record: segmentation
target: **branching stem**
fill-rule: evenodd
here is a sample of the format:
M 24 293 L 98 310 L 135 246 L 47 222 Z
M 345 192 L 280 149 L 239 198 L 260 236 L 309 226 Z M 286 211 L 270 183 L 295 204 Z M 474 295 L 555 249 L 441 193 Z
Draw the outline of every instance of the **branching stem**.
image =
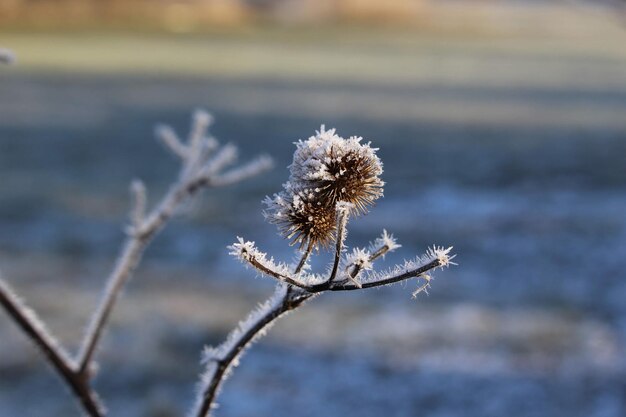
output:
M 92 368 L 96 351 L 117 300 L 126 284 L 139 264 L 149 243 L 174 215 L 181 204 L 204 187 L 214 187 L 228 185 L 246 179 L 270 168 L 272 164 L 270 157 L 260 157 L 253 161 L 225 172 L 224 168 L 236 160 L 236 148 L 231 145 L 224 146 L 213 159 L 209 158 L 211 152 L 219 148 L 217 142 L 204 134 L 211 121 L 209 114 L 198 110 L 194 115 L 193 127 L 188 143 L 183 145 L 172 129 L 165 127 L 157 128 L 157 135 L 173 153 L 181 159 L 182 165 L 179 179 L 151 212 L 146 216 L 146 190 L 141 182 L 135 181 L 131 188 L 133 195 L 133 207 L 128 235 L 114 268 L 107 281 L 105 291 L 91 319 L 76 361 L 72 360 L 57 343 L 38 318 L 0 281 L 0 304 L 23 331 L 37 346 L 78 398 L 85 412 L 91 417 L 103 417 L 105 413 L 91 384 L 93 377 Z
M 38 319 L 34 318 L 34 312 L 27 313 L 19 300 L 0 281 L 0 303 L 7 313 L 42 352 L 48 361 L 63 379 L 80 402 L 86 413 L 91 417 L 104 417 L 104 411 L 95 392 L 90 388 L 88 380 L 81 375 L 65 352 L 55 343 L 54 339 L 45 328 L 37 324 Z

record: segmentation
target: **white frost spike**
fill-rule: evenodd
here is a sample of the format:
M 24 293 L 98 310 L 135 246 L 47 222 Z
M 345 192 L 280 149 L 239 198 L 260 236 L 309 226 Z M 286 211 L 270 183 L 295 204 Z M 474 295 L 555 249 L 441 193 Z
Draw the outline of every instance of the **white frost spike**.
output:
M 440 263 L 442 267 L 446 267 L 450 265 L 457 265 L 456 263 L 451 261 L 457 256 L 455 255 L 450 256 L 449 254 L 453 248 L 452 246 L 446 248 L 435 246 L 433 246 L 427 250 L 426 256 L 432 259 L 432 260 L 437 259 Z
M 264 258 L 266 254 L 261 252 L 256 249 L 254 242 L 250 241 L 246 241 L 241 237 L 237 237 L 238 242 L 226 247 L 231 250 L 229 254 L 238 258 L 242 261 L 248 261 L 252 255 L 252 257 L 261 255 Z
M 382 235 L 373 242 L 370 247 L 370 251 L 374 252 L 379 249 L 385 247 L 387 248 L 387 252 L 393 251 L 401 247 L 397 242 L 393 235 L 389 233 L 384 229 Z M 384 258 L 384 253 L 383 256 Z
M 357 265 L 363 270 L 370 270 L 374 267 L 370 260 L 370 256 L 371 256 L 370 252 L 364 249 L 360 248 L 355 248 L 346 258 L 346 263 L 348 266 L 353 265 Z
M 345 273 L 343 278 L 347 279 L 354 283 L 357 287 L 361 288 L 361 282 L 359 278 L 361 271 L 368 271 L 373 269 L 373 265 L 370 260 L 371 254 L 369 251 L 360 248 L 356 248 L 345 258 L 345 264 L 347 265 L 345 269 Z M 353 266 L 358 268 L 359 273 L 352 277 L 351 271 Z
M 201 358 L 201 363 L 207 365 L 220 359 L 218 355 L 219 351 L 215 347 L 209 346 L 204 346 Z

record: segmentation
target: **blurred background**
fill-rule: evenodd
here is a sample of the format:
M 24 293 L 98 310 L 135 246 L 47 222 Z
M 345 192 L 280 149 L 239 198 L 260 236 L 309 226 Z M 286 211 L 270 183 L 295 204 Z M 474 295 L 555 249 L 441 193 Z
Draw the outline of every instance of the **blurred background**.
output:
M 429 244 L 454 245 L 459 266 L 437 273 L 430 292 L 411 299 L 414 283 L 356 293 L 324 295 L 283 320 L 245 356 L 223 391 L 219 417 L 456 416 L 624 417 L 626 411 L 626 16 L 622 1 L 265 0 L 55 1 L 0 0 L 0 46 L 14 50 L 19 64 L 0 68 L 0 264 L 3 275 L 46 320 L 67 346 L 74 350 L 123 239 L 129 204 L 128 185 L 132 178 L 144 179 L 155 202 L 176 176 L 177 163 L 153 138 L 154 124 L 164 121 L 185 134 L 192 110 L 202 106 L 215 114 L 214 135 L 240 146 L 243 161 L 265 151 L 276 159 L 274 171 L 231 188 L 206 192 L 157 238 L 118 307 L 100 356 L 101 368 L 97 383 L 114 417 L 181 416 L 193 399 L 202 345 L 216 343 L 259 302 L 271 294 L 274 282 L 247 270 L 227 255 L 226 246 L 242 235 L 281 260 L 292 260 L 293 251 L 263 219 L 261 199 L 281 189 L 296 140 L 308 138 L 322 123 L 344 136 L 360 135 L 377 147 L 385 165 L 386 194 L 368 215 L 351 222 L 348 246 L 364 246 L 385 228 L 404 245 L 398 253 L 388 256 L 382 267 L 424 252 Z M 0 416 L 79 416 L 74 400 L 6 315 L 0 313 Z

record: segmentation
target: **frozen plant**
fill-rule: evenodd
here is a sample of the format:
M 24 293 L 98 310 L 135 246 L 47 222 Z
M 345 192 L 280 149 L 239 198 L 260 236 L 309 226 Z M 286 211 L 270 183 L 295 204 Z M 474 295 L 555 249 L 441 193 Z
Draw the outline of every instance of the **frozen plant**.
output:
M 343 138 L 323 127 L 309 140 L 297 142 L 289 177 L 282 191 L 265 200 L 267 220 L 278 226 L 280 234 L 298 248 L 299 260 L 292 265 L 276 261 L 257 248 L 253 242 L 239 238 L 229 248 L 233 256 L 262 274 L 276 279 L 276 288 L 270 299 L 263 303 L 233 330 L 222 344 L 214 348 L 206 347 L 203 356 L 204 369 L 191 417 L 206 417 L 210 415 L 223 382 L 247 347 L 266 332 L 275 320 L 323 292 L 361 290 L 413 279 L 419 280 L 414 296 L 428 288 L 431 278 L 429 272 L 452 264 L 451 248 L 432 246 L 426 254 L 385 271 L 374 271 L 374 262 L 400 246 L 386 230 L 368 248 L 358 248 L 348 251 L 345 244 L 349 218 L 363 215 L 383 193 L 382 166 L 375 149 L 358 137 Z M 237 149 L 232 145 L 221 145 L 207 131 L 213 120 L 208 113 L 198 110 L 193 115 L 191 131 L 186 141 L 181 140 L 172 128 L 160 125 L 156 130 L 156 136 L 181 162 L 180 174 L 168 191 L 153 208 L 148 208 L 146 187 L 138 179 L 131 184 L 132 206 L 126 240 L 107 280 L 101 299 L 90 320 L 78 354 L 72 355 L 59 343 L 43 322 L 0 277 L 0 306 L 40 351 L 78 400 L 84 414 L 90 417 L 104 417 L 106 409 L 93 387 L 97 367 L 96 358 L 101 341 L 119 296 L 137 268 L 148 245 L 180 208 L 202 189 L 229 185 L 258 174 L 271 167 L 271 160 L 263 155 L 246 164 L 230 168 L 237 160 Z M 308 262 L 311 255 L 322 250 L 329 250 L 334 254 L 327 270 L 320 273 L 313 273 Z M 0 63 L 10 63 L 14 58 L 10 52 L 0 49 Z
M 276 261 L 256 247 L 255 243 L 239 237 L 229 248 L 233 256 L 265 276 L 274 278 L 277 282 L 274 294 L 235 328 L 220 346 L 205 349 L 203 359 L 206 369 L 202 376 L 197 401 L 189 417 L 204 417 L 210 415 L 223 382 L 247 347 L 266 332 L 276 319 L 297 308 L 308 300 L 328 291 L 349 291 L 377 287 L 411 279 L 419 280 L 414 296 L 428 288 L 431 278 L 428 274 L 432 270 L 452 265 L 451 248 L 433 246 L 427 250 L 426 254 L 385 271 L 374 272 L 373 262 L 401 246 L 386 231 L 367 248 L 356 248 L 348 252 L 345 245 L 349 217 L 362 215 L 383 194 L 382 163 L 369 143 L 364 144 L 361 137 L 341 138 L 333 129 L 327 130 L 323 127 L 307 140 L 297 142 L 289 177 L 281 192 L 265 199 L 267 220 L 277 225 L 281 235 L 296 245 L 300 254 L 298 262 L 292 265 Z M 312 253 L 329 247 L 335 253 L 327 270 L 321 273 L 311 273 L 308 261 Z
M 133 181 L 130 188 L 133 201 L 129 224 L 126 229 L 127 237 L 116 263 L 107 281 L 99 304 L 95 309 L 82 341 L 82 346 L 77 355 L 70 355 L 47 328 L 41 318 L 21 300 L 9 286 L 0 277 L 0 305 L 39 349 L 78 400 L 85 414 L 91 417 L 101 417 L 106 415 L 106 409 L 93 387 L 93 381 L 97 367 L 95 356 L 117 300 L 125 286 L 138 266 L 148 245 L 180 208 L 202 189 L 230 185 L 256 175 L 270 168 L 272 164 L 270 157 L 261 156 L 245 164 L 230 168 L 237 160 L 237 150 L 232 144 L 221 145 L 207 132 L 213 118 L 206 112 L 198 109 L 193 116 L 192 127 L 187 141 L 182 141 L 170 126 L 159 126 L 156 130 L 156 136 L 181 162 L 179 177 L 171 186 L 169 190 L 152 209 L 148 209 L 146 188 L 140 180 Z

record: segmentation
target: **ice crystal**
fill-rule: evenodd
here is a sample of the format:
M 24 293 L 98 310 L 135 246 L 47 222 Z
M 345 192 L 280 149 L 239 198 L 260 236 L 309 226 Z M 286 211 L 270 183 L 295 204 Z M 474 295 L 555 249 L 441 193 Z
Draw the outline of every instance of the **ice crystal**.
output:
M 372 253 L 382 249 L 386 252 L 390 252 L 395 250 L 401 247 L 397 242 L 393 235 L 389 233 L 384 229 L 382 235 L 378 238 L 371 244 L 369 249 Z

